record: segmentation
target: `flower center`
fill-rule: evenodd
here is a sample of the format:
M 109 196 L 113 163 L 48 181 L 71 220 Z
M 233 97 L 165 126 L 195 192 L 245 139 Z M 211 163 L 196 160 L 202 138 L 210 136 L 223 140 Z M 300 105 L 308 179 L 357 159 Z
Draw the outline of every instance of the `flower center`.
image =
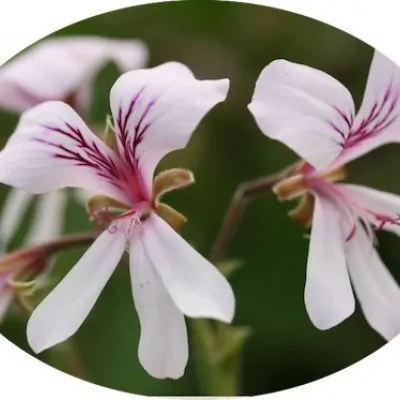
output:
M 170 191 L 185 187 L 194 182 L 193 174 L 189 171 L 181 169 L 172 169 L 160 173 L 154 180 L 151 200 L 145 200 L 137 203 L 133 207 L 122 203 L 105 196 L 95 196 L 88 200 L 86 207 L 87 212 L 91 220 L 95 221 L 96 224 L 95 233 L 98 234 L 106 228 L 110 233 L 115 233 L 120 227 L 125 226 L 123 229 L 130 232 L 137 225 L 142 223 L 154 212 L 168 223 L 173 229 L 178 230 L 186 221 L 186 217 L 171 207 L 164 203 L 160 202 L 161 197 L 166 193 Z
M 291 176 L 278 183 L 273 187 L 273 191 L 277 196 L 280 201 L 285 201 L 294 199 L 302 196 L 309 192 L 313 187 L 315 182 L 322 181 L 331 183 L 346 179 L 346 171 L 344 166 L 321 172 L 322 173 L 317 173 L 311 165 L 305 162 L 300 162 L 297 168 L 295 168 Z
M 133 208 L 105 196 L 95 196 L 89 200 L 86 207 L 89 218 L 96 223 L 95 232 L 96 234 L 100 234 L 105 229 L 110 233 L 116 233 L 119 226 L 126 225 L 124 229 L 127 230 L 131 230 L 135 226 L 145 221 L 154 209 L 150 203 L 144 202 L 139 203 Z
M 314 199 L 311 193 L 316 182 L 324 182 L 329 185 L 335 182 L 346 178 L 346 171 L 344 167 L 335 168 L 318 174 L 310 164 L 302 160 L 294 170 L 292 176 L 288 177 L 277 184 L 273 187 L 273 191 L 277 196 L 280 201 L 286 201 L 295 199 L 299 199 L 297 206 L 293 209 L 289 211 L 288 215 L 299 223 L 306 226 L 310 225 L 313 213 L 314 205 Z
M 334 183 L 345 178 L 346 174 L 345 168 L 341 167 L 318 173 L 308 163 L 300 163 L 298 167 L 294 170 L 294 175 L 278 183 L 273 189 L 279 200 L 284 201 L 300 198 L 296 207 L 289 212 L 289 216 L 303 225 L 310 225 L 312 220 L 314 205 L 314 195 L 319 194 L 331 199 L 336 205 L 338 209 L 344 217 L 344 224 L 348 230 L 346 237 L 346 241 L 351 240 L 355 234 L 360 221 L 363 224 L 372 241 L 373 240 L 375 231 L 383 229 L 387 224 L 400 225 L 400 214 L 393 216 L 374 211 L 367 207 L 342 186 Z

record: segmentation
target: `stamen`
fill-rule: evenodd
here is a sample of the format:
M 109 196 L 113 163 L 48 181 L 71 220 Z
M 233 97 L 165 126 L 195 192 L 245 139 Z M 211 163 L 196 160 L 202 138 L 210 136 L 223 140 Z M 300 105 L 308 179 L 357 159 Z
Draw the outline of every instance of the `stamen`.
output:
M 132 209 L 117 215 L 112 215 L 110 208 L 107 206 L 95 211 L 90 210 L 90 219 L 96 221 L 96 226 L 94 231 L 96 235 L 100 235 L 105 228 L 110 234 L 115 234 L 119 229 L 116 222 L 127 218 L 129 225 L 124 229 L 129 232 L 142 222 L 141 218 L 148 214 L 137 209 Z
M 94 230 L 95 235 L 100 235 L 104 229 L 103 228 L 107 229 L 108 230 L 111 224 L 112 220 L 112 219 L 109 206 L 105 206 L 97 210 L 89 209 L 89 215 L 90 219 L 96 223 Z

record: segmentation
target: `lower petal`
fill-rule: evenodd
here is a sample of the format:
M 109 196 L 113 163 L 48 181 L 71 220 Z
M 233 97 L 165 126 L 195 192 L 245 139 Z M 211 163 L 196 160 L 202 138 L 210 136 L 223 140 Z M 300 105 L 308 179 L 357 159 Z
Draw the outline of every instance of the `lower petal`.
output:
M 348 266 L 354 288 L 364 314 L 366 319 L 372 328 L 376 330 L 385 340 L 390 340 L 396 336 L 400 331 L 400 288 L 383 263 L 368 237 L 360 224 L 357 229 L 357 234 L 348 244 L 347 252 Z
M 362 205 L 375 213 L 390 217 L 396 220 L 400 217 L 400 196 L 359 185 L 349 184 L 341 184 L 340 186 L 353 196 Z M 400 226 L 397 224 L 388 223 L 383 225 L 382 229 L 392 232 L 400 236 Z M 374 218 L 370 219 L 374 221 Z
M 106 230 L 97 239 L 73 268 L 48 296 L 42 302 L 34 311 L 28 322 L 27 329 L 28 342 L 33 350 L 38 353 L 67 339 L 77 331 L 93 307 L 96 301 L 122 256 L 126 245 L 125 235 L 118 231 L 112 234 Z
M 62 233 L 67 203 L 67 192 L 60 190 L 51 192 L 42 195 L 38 197 L 36 208 L 32 225 L 25 240 L 26 243 L 30 245 L 42 243 L 48 240 L 56 238 Z
M 351 315 L 356 307 L 346 264 L 343 233 L 341 229 L 341 216 L 335 205 L 328 199 L 318 196 L 315 199 L 315 206 L 307 265 L 307 272 L 305 290 L 305 305 L 310 318 L 316 327 L 323 330 L 332 328 Z
M 25 212 L 33 198 L 33 195 L 23 190 L 17 189 L 11 189 L 2 207 L 0 217 L 0 251 L 6 247 L 19 227 L 24 216 Z
M 150 375 L 159 379 L 170 378 L 179 379 L 184 373 L 188 358 L 188 345 L 186 325 L 183 314 L 177 308 L 171 299 L 153 266 L 139 238 L 132 242 L 130 249 L 130 269 L 133 295 L 140 322 L 141 330 L 138 354 L 141 364 Z
M 172 299 L 175 304 L 185 315 L 195 318 L 211 318 L 229 323 L 233 319 L 235 307 L 235 299 L 231 286 L 222 274 L 208 261 L 194 249 L 161 218 L 153 214 L 147 219 L 142 228 L 144 248 Z

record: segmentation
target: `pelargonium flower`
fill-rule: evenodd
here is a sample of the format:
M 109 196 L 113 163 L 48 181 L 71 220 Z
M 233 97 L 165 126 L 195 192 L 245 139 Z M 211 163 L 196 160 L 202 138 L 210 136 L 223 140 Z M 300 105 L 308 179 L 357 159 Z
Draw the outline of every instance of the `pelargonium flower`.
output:
M 67 102 L 74 108 L 82 114 L 88 110 L 91 102 L 92 82 L 96 74 L 107 61 L 113 61 L 122 72 L 143 67 L 147 59 L 147 49 L 141 41 L 135 40 L 122 40 L 91 36 L 71 36 L 47 39 L 35 45 L 0 68 L 0 108 L 5 109 L 18 114 L 47 100 L 61 100 Z M 67 194 L 63 191 L 47 193 L 38 197 L 34 218 L 31 228 L 25 240 L 26 244 L 37 244 L 59 235 L 62 231 L 67 200 Z M 12 237 L 29 205 L 33 202 L 35 196 L 23 190 L 12 189 L 4 202 L 0 215 L 0 254 Z M 81 195 L 77 190 L 74 195 Z
M 27 330 L 28 340 L 34 351 L 39 352 L 63 341 L 75 333 L 94 305 L 99 295 L 127 248 L 129 252 L 132 291 L 141 326 L 139 349 L 139 361 L 152 376 L 159 378 L 178 378 L 183 374 L 188 355 L 187 333 L 183 315 L 195 318 L 211 318 L 230 323 L 234 313 L 234 296 L 229 283 L 217 269 L 191 247 L 160 215 L 167 216 L 171 221 L 180 219 L 180 214 L 157 200 L 162 193 L 174 187 L 181 187 L 192 182 L 191 173 L 171 170 L 161 174 L 153 181 L 155 167 L 165 154 L 185 147 L 192 132 L 206 113 L 214 106 L 225 99 L 229 88 L 229 80 L 197 80 L 186 66 L 172 62 L 154 68 L 128 72 L 120 77 L 111 89 L 110 101 L 114 122 L 115 135 L 104 142 L 92 133 L 72 108 L 61 102 L 46 102 L 23 114 L 16 130 L 0 155 L 0 181 L 36 194 L 67 187 L 76 187 L 100 194 L 88 204 L 93 216 L 108 226 L 63 280 L 35 310 L 29 320 Z M 106 203 L 115 213 L 109 214 L 103 207 Z
M 37 43 L 2 66 L 0 70 L 0 107 L 18 114 L 42 102 L 50 100 L 62 100 L 72 104 L 74 108 L 82 111 L 87 109 L 91 102 L 92 82 L 96 72 L 109 61 L 113 61 L 122 72 L 142 67 L 147 62 L 147 49 L 144 43 L 138 40 L 124 39 L 113 39 L 97 36 L 67 36 L 50 38 Z
M 313 324 L 320 329 L 330 329 L 351 315 L 355 308 L 354 290 L 366 319 L 375 330 L 388 341 L 400 332 L 400 291 L 398 285 L 384 265 L 375 248 L 375 230 L 384 229 L 399 234 L 400 197 L 395 195 L 358 185 L 335 183 L 345 177 L 345 164 L 382 145 L 392 142 L 400 142 L 400 69 L 382 54 L 375 52 L 372 62 L 362 104 L 357 114 L 350 92 L 342 84 L 328 74 L 310 67 L 282 60 L 277 60 L 268 65 L 261 73 L 249 108 L 260 128 L 266 136 L 284 143 L 304 159 L 290 178 L 278 184 L 274 190 L 282 201 L 300 197 L 299 206 L 289 214 L 307 225 L 312 220 L 305 289 L 305 306 Z

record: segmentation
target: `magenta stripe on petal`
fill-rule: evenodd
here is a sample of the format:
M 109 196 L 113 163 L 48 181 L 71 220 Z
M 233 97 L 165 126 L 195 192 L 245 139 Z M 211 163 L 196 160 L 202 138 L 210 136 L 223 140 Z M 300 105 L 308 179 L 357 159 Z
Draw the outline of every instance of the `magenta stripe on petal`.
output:
M 356 129 L 352 129 L 343 144 L 343 148 L 346 149 L 356 146 L 363 141 L 379 134 L 387 128 L 398 118 L 398 114 L 394 113 L 396 105 L 399 100 L 399 90 L 394 90 L 390 86 L 386 91 L 381 103 L 376 102 L 372 107 L 367 117 L 363 119 Z

